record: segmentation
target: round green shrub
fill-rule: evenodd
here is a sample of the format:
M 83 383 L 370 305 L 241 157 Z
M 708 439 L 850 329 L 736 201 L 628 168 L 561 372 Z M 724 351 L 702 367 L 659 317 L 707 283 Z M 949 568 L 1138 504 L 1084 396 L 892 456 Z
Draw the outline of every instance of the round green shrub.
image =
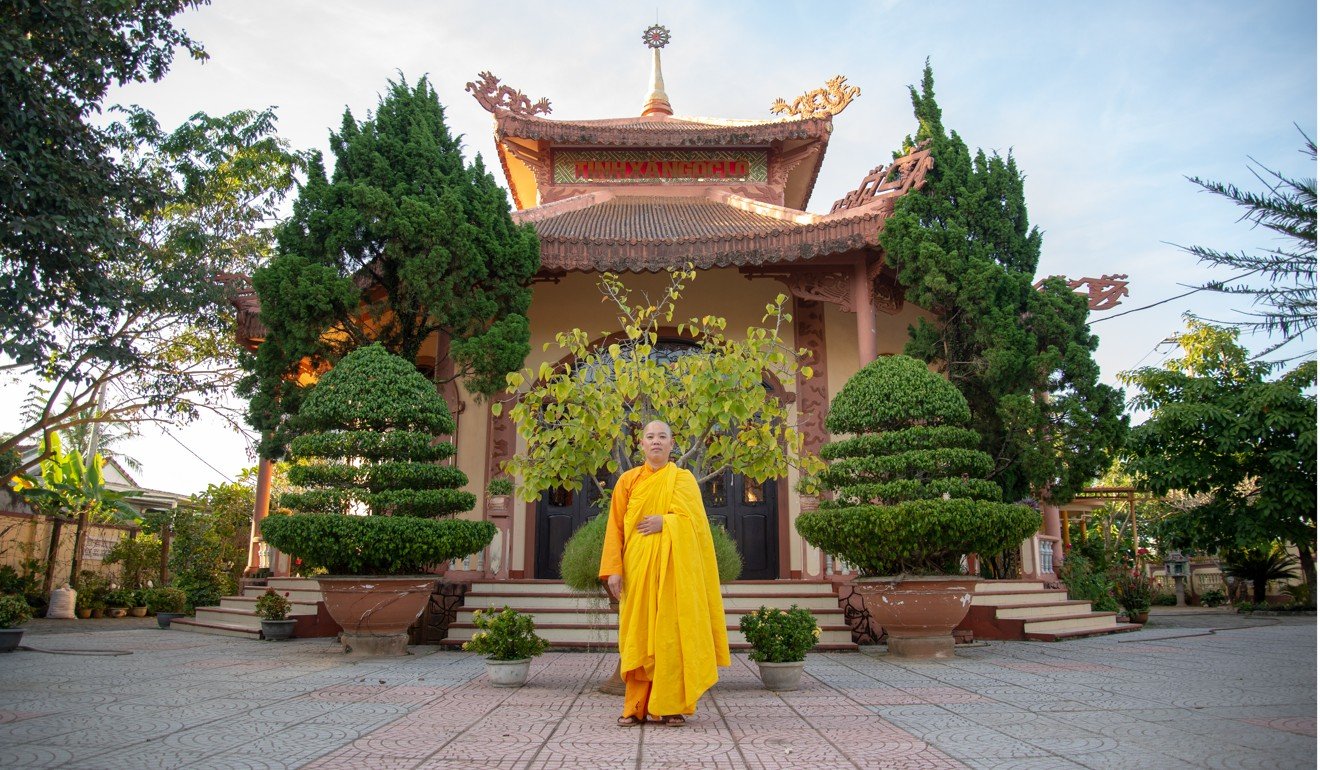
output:
M 957 573 L 964 554 L 997 554 L 1027 538 L 1040 527 L 1040 514 L 1026 506 L 1001 503 L 1002 490 L 986 478 L 994 468 L 990 456 L 977 448 L 979 435 L 965 427 L 971 416 L 966 400 L 952 384 L 909 356 L 880 357 L 851 377 L 832 401 L 825 425 L 834 433 L 855 434 L 824 446 L 820 455 L 830 463 L 820 479 L 835 498 L 796 519 L 796 530 L 811 544 L 855 567 L 862 576 Z
M 31 608 L 27 602 L 22 596 L 10 594 L 0 595 L 0 628 L 13 628 L 23 624 L 32 618 Z
M 170 587 L 161 587 L 147 590 L 145 594 L 146 605 L 151 613 L 182 613 L 187 603 L 187 594 L 179 589 Z
M 490 522 L 453 519 L 439 520 L 410 517 L 321 514 L 268 515 L 261 523 L 261 533 L 264 540 L 282 552 L 302 559 L 305 568 L 323 568 L 332 574 L 389 575 L 423 573 L 442 563 L 477 552 L 489 545 L 497 530 Z

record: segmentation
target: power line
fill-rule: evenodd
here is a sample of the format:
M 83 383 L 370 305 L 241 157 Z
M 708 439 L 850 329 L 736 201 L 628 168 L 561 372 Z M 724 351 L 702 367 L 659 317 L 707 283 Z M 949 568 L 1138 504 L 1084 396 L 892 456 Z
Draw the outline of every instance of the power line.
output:
M 1152 308 L 1202 291 L 1209 290 L 1211 286 L 1202 286 L 1194 288 L 1190 291 L 1144 306 L 1113 314 L 1107 314 L 1101 318 L 1090 321 L 1092 325 L 1115 318 Z M 1218 283 L 1224 284 L 1244 278 L 1259 271 L 1253 270 Z

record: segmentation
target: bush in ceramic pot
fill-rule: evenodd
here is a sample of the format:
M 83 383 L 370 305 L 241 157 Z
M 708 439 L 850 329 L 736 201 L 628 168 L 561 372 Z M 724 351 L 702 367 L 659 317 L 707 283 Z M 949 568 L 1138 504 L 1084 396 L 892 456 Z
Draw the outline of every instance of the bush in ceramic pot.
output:
M 279 503 L 293 514 L 268 516 L 262 523 L 262 537 L 279 551 L 300 559 L 305 569 L 324 569 L 329 575 L 320 581 L 330 612 L 345 630 L 346 647 L 355 639 L 360 651 L 403 654 L 407 629 L 424 607 L 436 580 L 350 580 L 346 576 L 392 576 L 421 575 L 488 546 L 497 531 L 493 523 L 452 518 L 475 507 L 475 496 L 462 490 L 468 479 L 458 468 L 436 464 L 454 454 L 454 444 L 435 440 L 454 431 L 454 422 L 442 397 L 413 364 L 375 344 L 350 352 L 314 386 L 292 423 L 290 482 L 303 490 L 284 494 Z M 410 597 L 382 605 L 366 595 L 378 590 Z
M 536 634 L 533 619 L 528 615 L 517 612 L 505 605 L 500 611 L 491 610 L 476 610 L 473 614 L 473 623 L 478 630 L 471 639 L 463 644 L 463 649 L 486 656 L 488 677 L 495 686 L 518 686 L 525 682 L 531 658 L 541 654 L 548 648 L 548 641 Z
M 184 615 L 187 604 L 187 595 L 183 590 L 172 587 L 158 587 L 145 590 L 144 595 L 149 613 L 155 614 L 159 628 L 169 628 L 172 621 Z
M 17 627 L 25 623 L 32 618 L 31 607 L 21 595 L 0 595 L 0 652 L 10 652 L 17 647 L 21 639 L 23 631 Z
M 813 613 L 794 604 L 787 610 L 774 607 L 761 606 L 757 611 L 746 614 L 740 620 L 739 628 L 751 648 L 750 659 L 757 663 L 765 688 L 773 690 L 797 690 L 806 654 L 819 641 L 820 629 Z
M 836 436 L 851 434 L 822 448 L 821 456 L 829 463 L 820 480 L 835 496 L 797 519 L 796 528 L 806 541 L 856 568 L 862 580 L 855 584 L 874 618 L 897 603 L 867 599 L 876 590 L 895 590 L 901 576 L 959 575 L 964 554 L 996 554 L 1019 543 L 1040 528 L 1041 515 L 1027 506 L 1001 503 L 1001 488 L 985 478 L 993 469 L 992 457 L 979 449 L 980 435 L 966 427 L 972 417 L 967 403 L 956 387 L 914 358 L 899 355 L 877 359 L 850 378 L 831 403 L 825 426 Z M 881 621 L 890 637 L 890 652 L 945 655 L 952 653 L 952 639 L 945 643 L 932 614 L 915 618 L 926 627 L 912 632 L 896 617 Z M 946 610 L 965 614 L 972 577 L 948 588 L 961 594 Z M 888 575 L 885 581 L 864 581 Z M 948 628 L 961 621 L 961 614 Z

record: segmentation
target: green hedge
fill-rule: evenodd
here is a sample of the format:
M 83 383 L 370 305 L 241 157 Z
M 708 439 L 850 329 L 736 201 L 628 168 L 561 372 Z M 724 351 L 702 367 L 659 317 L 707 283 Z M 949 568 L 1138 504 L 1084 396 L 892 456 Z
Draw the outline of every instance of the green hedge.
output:
M 306 568 L 323 568 L 332 574 L 384 575 L 421 573 L 445 562 L 477 552 L 490 545 L 497 528 L 489 522 L 452 519 L 440 520 L 407 517 L 296 514 L 267 516 L 261 523 L 262 538 L 281 552 L 300 558 Z
M 448 442 L 433 444 L 433 437 L 423 432 L 411 431 L 394 431 L 386 433 L 344 430 L 333 432 L 307 434 L 296 437 L 291 441 L 290 448 L 293 455 L 299 457 L 320 457 L 329 459 L 362 458 L 373 460 L 400 457 L 406 457 L 418 461 L 438 461 L 453 456 L 456 450 L 453 444 Z

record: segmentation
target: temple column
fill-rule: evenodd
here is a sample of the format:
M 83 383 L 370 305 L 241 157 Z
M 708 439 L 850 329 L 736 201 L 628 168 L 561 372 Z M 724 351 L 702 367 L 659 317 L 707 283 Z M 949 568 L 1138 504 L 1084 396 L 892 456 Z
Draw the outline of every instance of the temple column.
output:
M 864 258 L 857 260 L 854 266 L 852 285 L 852 303 L 856 316 L 859 363 L 859 368 L 865 366 L 875 360 L 877 347 L 875 323 L 875 313 L 871 295 L 871 281 L 868 275 L 866 262 Z
M 807 380 L 799 371 L 796 381 L 798 427 L 804 438 L 803 452 L 818 454 L 828 438 L 824 420 L 829 408 L 829 391 L 827 373 L 824 309 L 823 303 L 793 295 L 794 346 L 808 350 L 803 364 L 812 368 L 814 376 Z M 795 576 L 789 564 L 790 578 L 819 578 L 824 575 L 821 554 L 799 537 L 799 543 L 799 568 Z M 814 510 L 819 501 L 816 497 L 803 495 L 800 500 L 800 511 Z M 781 531 L 782 542 L 790 542 L 788 538 L 796 537 L 791 521 L 785 521 Z
M 269 513 L 271 483 L 273 474 L 273 464 L 269 459 L 261 458 L 259 462 L 257 483 L 255 493 L 255 503 L 251 526 L 249 557 L 244 573 L 248 577 L 261 569 L 261 553 L 262 543 L 260 535 L 260 523 Z
M 515 495 L 491 496 L 486 492 L 485 518 L 497 527 L 497 533 L 488 548 L 482 566 L 484 576 L 488 578 L 506 579 L 510 577 L 510 573 L 513 539 L 512 513 L 517 507 Z M 496 417 L 487 408 L 487 457 L 486 478 L 483 490 L 488 487 L 491 480 L 503 475 L 503 464 L 512 457 L 515 449 L 516 433 L 514 425 L 506 410 Z
M 1043 539 L 1051 540 L 1057 544 L 1061 542 L 1061 520 L 1059 507 L 1052 505 L 1042 505 L 1042 535 Z M 1062 562 L 1061 546 L 1052 549 L 1051 560 L 1051 569 L 1057 574 L 1058 568 Z

